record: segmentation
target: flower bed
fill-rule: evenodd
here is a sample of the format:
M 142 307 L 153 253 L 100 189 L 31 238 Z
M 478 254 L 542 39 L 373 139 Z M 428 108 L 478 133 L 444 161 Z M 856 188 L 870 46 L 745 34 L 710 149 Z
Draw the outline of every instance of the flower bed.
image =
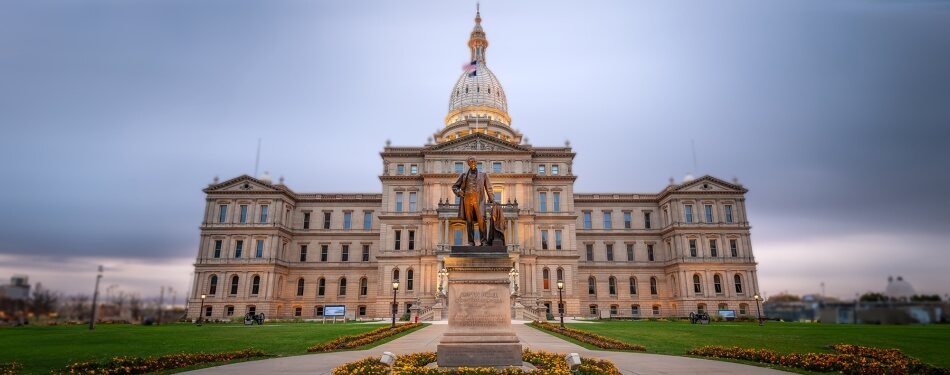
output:
M 15 375 L 19 374 L 23 366 L 16 362 L 0 362 L 0 375 Z
M 758 349 L 745 349 L 737 347 L 728 348 L 717 346 L 706 346 L 689 350 L 686 354 L 711 357 L 736 359 L 803 369 L 816 372 L 836 372 L 852 374 L 949 374 L 947 370 L 924 364 L 918 360 L 907 356 L 896 349 L 885 349 L 865 347 L 843 344 L 831 345 L 835 353 L 811 353 L 803 354 L 795 353 L 783 355 L 770 350 Z
M 496 374 L 509 375 L 523 374 L 538 375 L 569 375 L 573 373 L 569 369 L 563 355 L 541 351 L 535 352 L 524 350 L 522 360 L 536 366 L 535 370 L 525 371 L 519 368 L 496 369 L 492 368 L 460 368 L 456 370 L 430 368 L 424 367 L 430 363 L 436 362 L 437 356 L 435 352 L 429 352 L 415 353 L 398 357 L 393 365 L 393 375 L 492 375 Z M 368 357 L 361 360 L 345 364 L 334 369 L 332 375 L 385 375 L 389 371 L 388 367 L 380 363 L 378 357 Z M 574 374 L 591 375 L 621 375 L 612 362 L 585 357 L 581 357 L 582 363 Z
M 398 324 L 395 329 L 388 326 L 358 335 L 342 336 L 328 343 L 312 346 L 307 349 L 308 352 L 323 352 L 356 348 L 362 346 L 374 343 L 379 340 L 396 334 L 422 326 L 422 323 Z
M 165 370 L 169 370 L 201 364 L 230 361 L 236 359 L 244 359 L 265 356 L 264 352 L 259 350 L 247 349 L 242 351 L 219 353 L 205 353 L 189 354 L 185 353 L 153 357 L 116 357 L 106 362 L 91 361 L 75 363 L 52 373 L 56 374 L 93 374 L 100 375 L 123 374 L 142 374 Z
M 639 351 L 647 351 L 645 346 L 637 344 L 628 344 L 621 341 L 609 338 L 589 332 L 568 328 L 562 329 L 557 325 L 546 322 L 533 321 L 531 324 L 536 327 L 572 338 L 578 341 L 586 343 L 604 349 Z

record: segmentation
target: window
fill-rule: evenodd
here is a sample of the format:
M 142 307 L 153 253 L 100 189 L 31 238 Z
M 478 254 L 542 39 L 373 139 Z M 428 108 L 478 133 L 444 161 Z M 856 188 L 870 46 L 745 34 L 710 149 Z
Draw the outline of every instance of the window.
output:
M 324 296 L 325 294 L 326 280 L 325 278 L 319 278 L 318 282 L 318 286 L 317 295 L 320 296 Z M 317 315 L 324 315 L 322 314 L 322 310 L 321 308 L 321 313 Z
M 541 175 L 545 175 L 545 166 L 543 165 L 539 165 L 538 168 L 538 174 Z
M 690 256 L 693 257 L 697 257 L 697 253 L 696 240 L 694 239 L 689 239 L 689 246 Z
M 551 168 L 551 174 L 553 175 L 557 175 L 559 174 L 559 170 L 558 165 L 552 165 Z
M 246 223 L 247 221 L 248 206 L 246 205 L 241 205 L 240 208 L 240 223 Z
M 586 247 L 586 260 L 589 261 L 593 261 L 593 249 L 592 244 L 587 244 Z
M 460 229 L 455 229 L 454 232 L 454 240 L 453 244 L 456 246 L 461 246 L 462 244 L 462 230 Z
M 701 283 L 700 276 L 695 274 L 693 275 L 694 293 L 698 294 L 702 293 Z
M 603 213 L 604 221 L 604 228 L 607 229 L 611 229 L 612 227 L 611 221 L 612 217 L 610 216 L 612 216 L 610 212 L 605 212 Z
M 215 295 L 217 287 L 218 279 L 216 275 L 212 275 L 210 279 L 210 283 L 208 295 Z
M 658 305 L 653 305 L 652 307 L 652 311 L 653 315 L 657 316 L 660 315 L 660 306 Z
M 315 316 L 323 316 L 324 314 L 324 307 L 322 306 L 315 306 L 314 312 Z
M 309 213 L 304 213 L 303 216 L 303 229 L 308 229 L 310 228 L 310 224 L 311 214 Z
M 652 244 L 648 244 L 647 247 L 647 253 L 648 261 L 654 261 L 654 245 Z
M 644 218 L 644 228 L 647 229 L 651 229 L 651 214 L 648 212 L 647 212 L 643 214 Z
M 341 245 L 341 262 L 346 262 L 348 261 L 349 253 L 349 245 Z
M 733 221 L 732 210 L 732 205 L 724 205 L 725 222 L 730 223 L 734 222 Z
M 402 212 L 403 210 L 403 194 L 402 192 L 398 192 L 396 193 L 395 204 L 395 208 L 396 212 Z
M 553 195 L 553 211 L 556 212 L 560 212 L 560 193 L 558 192 L 554 192 Z
M 658 294 L 657 281 L 655 277 L 651 277 L 650 280 L 650 289 L 651 295 L 656 295 Z
M 481 171 L 485 171 L 485 169 L 483 167 L 483 162 L 479 161 L 478 163 L 477 161 L 477 166 L 476 168 Z
M 740 315 L 744 315 L 748 314 L 748 304 L 742 303 L 739 306 L 739 313 Z
M 360 316 L 364 316 L 366 315 L 367 307 L 364 305 L 360 305 L 362 306 L 358 306 L 358 313 Z
M 234 314 L 234 306 L 232 305 L 227 305 L 226 307 L 225 305 L 226 312 L 226 316 L 233 316 Z
M 216 258 L 220 258 L 221 251 L 223 242 L 222 240 L 215 240 L 214 252 L 213 257 Z
M 542 250 L 547 250 L 548 248 L 548 231 L 546 230 L 542 230 L 541 233 L 541 244 Z
M 414 289 L 414 271 L 411 269 L 407 270 L 406 287 L 406 291 L 410 291 Z
M 715 257 L 719 256 L 718 255 L 717 241 L 714 239 L 709 239 L 710 256 Z
M 692 223 L 693 221 L 692 205 L 685 205 L 685 219 L 686 223 Z
M 361 278 L 360 281 L 360 290 L 359 295 L 362 296 L 366 296 L 368 293 L 368 280 L 365 278 Z
M 737 257 L 737 240 L 735 239 L 730 239 L 730 246 L 731 256 L 733 257 Z
M 397 229 L 394 233 L 394 249 L 397 250 L 401 250 L 401 231 Z
M 735 290 L 737 294 L 739 294 L 743 293 L 741 276 L 739 274 L 735 274 L 734 276 L 734 280 Z
M 261 205 L 260 216 L 260 223 L 266 223 L 267 221 L 267 217 L 269 205 Z
M 256 257 L 259 258 L 263 257 L 264 245 L 264 241 L 262 240 L 257 240 L 256 245 Z
M 260 277 L 259 275 L 255 275 L 252 279 L 252 286 L 251 295 L 255 295 L 259 294 L 260 288 Z
M 415 237 L 414 235 L 415 231 L 411 230 L 409 231 L 408 232 L 408 250 L 414 250 L 414 243 Z
M 542 193 L 539 193 L 540 198 L 539 201 L 539 212 L 546 212 L 547 210 L 547 194 L 544 192 L 540 192 Z
M 557 280 L 564 280 L 563 274 L 563 270 L 562 268 L 558 268 L 556 272 Z
M 493 162 L 492 167 L 493 165 L 493 173 L 501 173 L 501 163 L 499 162 Z
M 591 213 L 589 212 L 584 212 L 584 216 L 583 214 L 584 220 L 584 229 L 591 229 Z
M 404 175 L 405 173 L 405 167 L 403 164 L 399 164 L 398 166 L 397 164 L 397 169 L 396 174 L 399 175 Z
M 344 215 L 344 229 L 348 230 L 351 229 L 352 212 L 345 212 Z
M 637 281 L 635 277 L 631 277 L 630 279 L 629 277 L 629 291 L 631 295 L 637 295 Z
M 636 316 L 640 315 L 640 312 L 639 305 L 631 305 L 631 315 Z
M 298 279 L 297 286 L 296 295 L 299 296 L 303 296 L 304 292 L 304 287 L 305 283 L 304 279 L 300 278 L 302 279 Z
M 716 294 L 723 294 L 722 290 L 721 281 L 722 283 L 721 277 L 719 274 L 715 274 L 717 275 L 714 275 L 714 289 Z
M 697 312 L 701 314 L 704 313 L 706 309 L 706 305 L 702 303 L 698 304 L 697 305 Z
M 718 309 L 720 310 L 724 310 L 728 309 L 728 308 L 727 304 L 723 303 L 721 303 L 718 305 Z
M 624 212 L 623 214 L 624 228 L 627 229 L 631 229 L 632 227 L 631 214 L 630 212 Z
M 589 276 L 588 281 L 588 291 L 589 295 L 596 295 L 596 282 L 594 278 Z
M 562 231 L 560 230 L 555 230 L 555 249 L 557 250 L 561 250 L 562 248 L 562 240 L 561 242 L 562 236 Z
M 461 162 L 456 162 L 455 165 L 455 172 L 457 173 L 461 173 L 463 169 L 463 163 Z
M 595 316 L 598 314 L 597 309 L 598 311 L 598 306 L 593 304 L 591 305 L 589 305 L 589 311 L 590 315 L 594 315 Z
M 410 174 L 413 175 L 417 175 L 418 173 L 418 166 L 414 164 L 412 165 L 410 165 Z
M 346 278 L 341 278 L 339 284 L 339 291 L 338 295 L 341 296 L 345 296 L 346 294 L 346 286 L 347 281 Z
M 225 223 L 227 214 L 227 205 L 219 205 L 219 213 L 218 222 L 221 223 Z
M 634 245 L 632 244 L 626 244 L 626 248 L 627 258 L 628 261 L 634 261 Z
M 550 289 L 550 274 L 549 269 L 545 268 L 544 268 L 542 272 L 543 285 L 543 289 Z
M 205 317 L 210 317 L 212 316 L 212 312 L 213 310 L 212 306 L 206 306 L 205 309 Z
M 364 229 L 367 230 L 371 230 L 372 228 L 372 213 L 370 212 L 365 212 L 364 215 Z
M 324 215 L 324 219 L 323 228 L 326 229 L 330 229 L 331 215 L 331 213 L 329 212 L 325 212 Z
M 237 275 L 233 275 L 231 280 L 230 293 L 228 293 L 232 295 L 237 294 L 239 282 L 239 278 Z
M 370 246 L 368 245 L 363 245 L 362 248 L 362 260 L 363 262 L 367 262 L 369 261 L 370 251 Z
M 400 272 L 399 269 L 394 269 L 392 273 L 392 280 L 395 281 L 399 281 Z
M 617 294 L 616 287 L 616 280 L 614 277 L 610 277 L 609 279 L 608 277 L 608 291 L 610 295 L 615 295 Z
M 302 315 L 302 307 L 295 307 L 294 310 L 294 316 L 297 317 L 301 317 Z
M 304 262 L 306 261 L 307 253 L 307 245 L 301 245 L 300 250 L 300 256 L 299 258 L 300 262 Z
M 410 192 L 409 197 L 409 212 L 415 212 L 417 209 L 417 193 L 413 192 Z
M 499 191 L 493 191 L 493 197 L 495 201 L 495 202 L 500 203 L 502 202 L 501 197 L 501 192 Z
M 328 260 L 328 246 L 330 245 L 321 245 L 321 262 L 327 262 Z
M 614 261 L 613 245 L 614 244 L 606 244 L 606 251 L 607 261 Z
M 705 205 L 704 208 L 705 218 L 705 222 L 707 223 L 711 223 L 713 222 L 712 213 L 712 206 L 710 205 Z
M 618 313 L 618 306 L 616 305 L 611 305 L 609 310 L 611 315 L 617 315 Z
M 243 240 L 238 240 L 236 241 L 235 254 L 235 258 L 241 258 L 242 254 L 243 246 Z

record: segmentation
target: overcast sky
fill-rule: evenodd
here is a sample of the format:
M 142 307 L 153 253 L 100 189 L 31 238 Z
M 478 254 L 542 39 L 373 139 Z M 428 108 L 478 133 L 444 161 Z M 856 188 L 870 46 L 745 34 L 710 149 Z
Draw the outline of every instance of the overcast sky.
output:
M 762 293 L 820 293 L 847 298 L 868 291 L 884 291 L 888 275 L 903 276 L 920 294 L 950 294 L 950 173 L 950 1 L 485 1 L 480 6 L 488 39 L 487 62 L 506 90 L 513 125 L 535 146 L 557 146 L 572 141 L 577 192 L 659 192 L 673 176 L 679 183 L 686 173 L 738 180 L 745 188 Z M 468 1 L 104 1 L 0 1 L 0 191 L 5 200 L 0 216 L 0 284 L 16 273 L 68 294 L 92 294 L 97 264 L 106 265 L 102 286 L 157 296 L 160 286 L 172 286 L 180 298 L 189 291 L 205 200 L 201 190 L 218 175 L 222 180 L 253 173 L 258 138 L 263 139 L 259 166 L 297 192 L 380 192 L 380 152 L 388 138 L 395 145 L 418 146 L 442 126 L 451 90 L 469 53 L 467 43 L 476 5 Z

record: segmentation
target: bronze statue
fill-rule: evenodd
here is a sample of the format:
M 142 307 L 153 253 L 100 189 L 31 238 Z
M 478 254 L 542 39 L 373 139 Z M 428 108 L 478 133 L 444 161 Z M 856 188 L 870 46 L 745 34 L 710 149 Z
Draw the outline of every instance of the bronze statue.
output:
M 475 246 L 473 225 L 477 223 L 479 231 L 480 242 L 483 247 L 491 244 L 488 240 L 485 222 L 485 199 L 490 203 L 494 203 L 494 196 L 488 175 L 484 172 L 477 170 L 477 160 L 473 155 L 468 158 L 469 171 L 462 172 L 452 187 L 453 193 L 462 199 L 459 205 L 459 218 L 465 220 L 469 244 L 471 246 Z

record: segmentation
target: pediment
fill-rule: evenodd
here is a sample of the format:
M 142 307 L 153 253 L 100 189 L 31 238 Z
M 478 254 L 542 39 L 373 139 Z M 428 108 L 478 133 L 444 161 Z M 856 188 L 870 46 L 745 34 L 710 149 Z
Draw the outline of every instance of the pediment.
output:
M 216 184 L 212 184 L 203 191 L 207 193 L 218 192 L 280 192 L 284 191 L 275 185 L 243 174 L 242 176 Z
M 492 137 L 481 134 L 468 135 L 440 144 L 428 147 L 422 151 L 429 153 L 434 152 L 470 152 L 474 151 L 505 152 L 530 152 L 532 151 L 528 148 L 508 142 Z
M 688 182 L 686 182 L 672 189 L 675 192 L 732 192 L 745 193 L 747 190 L 740 185 L 727 182 L 717 178 L 707 175 L 701 177 Z

